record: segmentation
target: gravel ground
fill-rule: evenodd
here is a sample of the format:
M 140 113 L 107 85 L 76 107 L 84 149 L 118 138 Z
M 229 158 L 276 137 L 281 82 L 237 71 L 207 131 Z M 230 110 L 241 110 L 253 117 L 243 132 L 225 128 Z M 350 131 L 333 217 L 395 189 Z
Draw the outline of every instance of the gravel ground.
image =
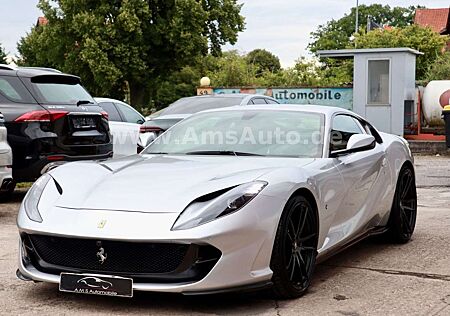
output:
M 19 281 L 15 277 L 18 238 L 15 223 L 15 218 L 19 204 L 25 193 L 24 189 L 16 193 L 12 202 L 0 205 L 0 315 L 127 315 L 131 314 L 162 315 L 190 314 L 195 315 L 340 315 L 450 315 L 450 157 L 432 157 L 418 156 L 416 160 L 419 192 L 419 211 L 416 232 L 412 242 L 406 245 L 389 245 L 373 241 L 364 241 L 318 266 L 310 291 L 300 300 L 275 301 L 263 293 L 189 297 L 178 295 L 167 295 L 147 293 L 137 293 L 133 299 L 124 299 L 66 294 L 60 293 L 55 285 Z

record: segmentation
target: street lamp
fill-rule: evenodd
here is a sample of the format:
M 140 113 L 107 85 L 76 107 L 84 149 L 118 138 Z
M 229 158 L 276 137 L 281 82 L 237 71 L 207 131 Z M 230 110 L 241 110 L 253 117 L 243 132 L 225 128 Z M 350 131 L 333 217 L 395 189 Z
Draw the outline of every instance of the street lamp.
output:
M 211 81 L 210 78 L 206 77 L 202 77 L 204 78 L 201 78 L 200 82 L 200 86 L 203 87 L 209 87 L 211 85 Z
M 359 0 L 357 0 L 356 3 L 356 20 L 355 33 L 358 33 L 359 31 Z

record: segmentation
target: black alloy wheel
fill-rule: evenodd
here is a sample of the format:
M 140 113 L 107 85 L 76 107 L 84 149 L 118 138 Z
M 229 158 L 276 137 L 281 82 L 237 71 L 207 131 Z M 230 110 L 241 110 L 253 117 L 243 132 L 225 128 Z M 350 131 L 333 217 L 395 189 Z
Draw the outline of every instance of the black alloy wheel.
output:
M 277 297 L 282 298 L 295 298 L 303 295 L 309 287 L 315 266 L 317 254 L 318 230 L 316 211 L 308 200 L 302 196 L 293 196 L 288 202 L 283 212 L 278 229 L 274 245 L 271 263 L 271 267 L 273 271 L 274 292 Z
M 398 243 L 407 243 L 411 238 L 415 229 L 417 214 L 417 195 L 414 171 L 408 166 L 402 168 L 399 174 L 396 190 L 388 226 L 388 235 L 391 242 Z

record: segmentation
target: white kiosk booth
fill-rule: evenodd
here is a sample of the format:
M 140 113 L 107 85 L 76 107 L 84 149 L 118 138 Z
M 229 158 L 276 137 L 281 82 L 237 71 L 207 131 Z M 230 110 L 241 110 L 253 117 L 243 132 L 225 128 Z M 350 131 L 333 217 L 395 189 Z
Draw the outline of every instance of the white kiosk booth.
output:
M 409 113 L 414 112 L 416 95 L 415 90 L 416 56 L 423 54 L 418 51 L 408 48 L 380 48 L 378 49 L 357 49 L 322 51 L 318 52 L 319 56 L 325 58 L 354 58 L 353 99 L 353 111 L 358 114 L 366 118 L 372 123 L 381 131 L 398 135 L 403 137 L 405 122 L 405 113 Z

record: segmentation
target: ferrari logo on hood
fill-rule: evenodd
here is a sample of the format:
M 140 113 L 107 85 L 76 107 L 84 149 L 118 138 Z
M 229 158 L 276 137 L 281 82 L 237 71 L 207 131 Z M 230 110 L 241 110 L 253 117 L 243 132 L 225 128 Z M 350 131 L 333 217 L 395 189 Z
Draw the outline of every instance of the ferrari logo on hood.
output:
M 102 220 L 98 223 L 97 228 L 102 229 L 104 228 L 107 222 L 106 220 Z

